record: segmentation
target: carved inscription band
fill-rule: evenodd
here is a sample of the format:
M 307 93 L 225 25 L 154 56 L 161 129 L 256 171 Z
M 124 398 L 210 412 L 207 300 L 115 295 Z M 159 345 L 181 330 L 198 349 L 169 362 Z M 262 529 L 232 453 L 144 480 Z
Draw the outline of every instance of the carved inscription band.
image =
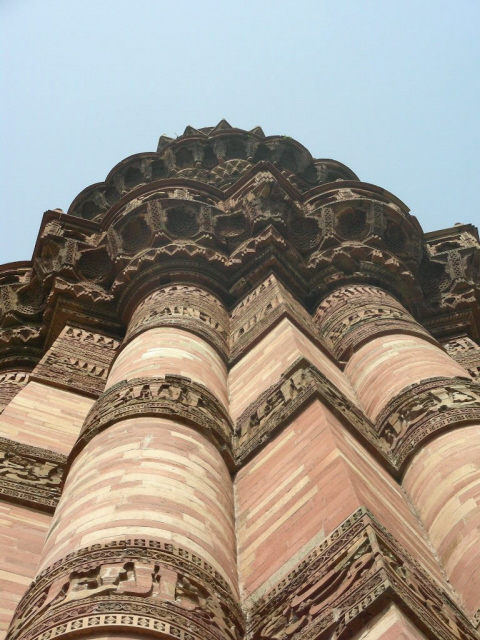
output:
M 23 444 L 4 438 L 0 438 L 0 494 L 3 498 L 12 500 L 48 511 L 53 511 L 58 501 L 61 491 L 61 482 L 66 462 L 66 457 L 51 451 Z
M 229 467 L 233 468 L 232 438 L 233 426 L 227 412 L 213 394 L 203 386 L 179 375 L 167 375 L 160 377 L 143 377 L 117 383 L 102 394 L 87 416 L 80 435 L 68 460 L 73 460 L 81 449 L 98 433 L 114 423 L 128 418 L 149 416 L 174 418 L 185 422 L 196 427 L 216 445 L 225 459 Z
M 35 638 L 46 640 L 53 637 L 68 636 L 77 631 L 101 627 L 125 629 L 131 627 L 165 637 L 182 638 L 186 640 L 238 640 L 243 637 L 244 625 L 242 613 L 228 585 L 214 568 L 197 555 L 168 543 L 147 539 L 129 539 L 94 545 L 70 554 L 42 572 L 33 583 L 19 604 L 8 636 L 9 640 L 31 640 Z
M 187 285 L 173 285 L 156 291 L 145 298 L 136 309 L 129 324 L 127 334 L 122 348 L 135 337 L 144 331 L 152 328 L 169 326 L 182 329 L 186 329 L 198 335 L 214 346 L 225 359 L 228 355 L 229 318 L 223 304 L 208 292 L 200 288 Z
M 247 408 L 237 421 L 235 432 L 235 458 L 238 468 L 271 437 L 281 425 L 285 424 L 307 403 L 318 397 L 350 427 L 366 443 L 372 445 L 388 466 L 388 462 L 380 445 L 380 441 L 373 425 L 364 414 L 343 395 L 328 378 L 306 359 L 298 358 L 281 377 L 279 381 L 260 395 L 258 399 Z
M 343 359 L 350 350 L 358 348 L 372 337 L 394 332 L 418 335 L 429 341 L 434 340 L 423 327 L 415 321 L 402 305 L 387 293 L 375 287 L 353 286 L 338 290 L 325 299 L 319 306 L 315 315 L 315 320 L 321 328 L 322 333 L 330 344 L 332 351 L 337 358 Z
M 279 583 L 252 605 L 248 615 L 250 622 L 249 637 L 253 640 L 319 640 L 348 637 L 391 601 L 396 602 L 415 622 L 428 637 L 437 640 L 471 640 L 478 638 L 471 624 L 445 592 L 441 591 L 421 569 L 419 565 L 374 518 L 366 509 L 361 508 L 353 514 L 318 547 L 312 551 Z
M 436 377 L 408 387 L 385 406 L 377 420 L 376 429 L 385 446 L 394 465 L 400 470 L 406 462 L 418 449 L 420 444 L 432 434 L 448 428 L 475 422 L 480 423 L 480 385 L 476 382 L 466 379 Z

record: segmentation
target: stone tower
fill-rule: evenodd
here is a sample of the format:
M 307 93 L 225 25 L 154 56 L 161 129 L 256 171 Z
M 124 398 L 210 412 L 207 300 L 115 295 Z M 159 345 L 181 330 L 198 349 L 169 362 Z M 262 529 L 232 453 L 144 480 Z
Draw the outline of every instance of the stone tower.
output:
M 480 595 L 480 346 L 480 247 L 477 229 L 468 223 L 425 234 L 406 206 L 390 192 L 359 180 L 349 168 L 333 160 L 315 160 L 303 146 L 287 136 L 265 136 L 260 127 L 247 132 L 221 121 L 215 128 L 187 129 L 177 140 L 161 137 L 157 152 L 134 155 L 115 166 L 105 180 L 82 191 L 66 214 L 59 210 L 45 212 L 32 259 L 0 267 L 0 554 L 1 628 L 10 640 L 84 639 L 249 640 L 417 639 L 467 640 L 478 638 Z

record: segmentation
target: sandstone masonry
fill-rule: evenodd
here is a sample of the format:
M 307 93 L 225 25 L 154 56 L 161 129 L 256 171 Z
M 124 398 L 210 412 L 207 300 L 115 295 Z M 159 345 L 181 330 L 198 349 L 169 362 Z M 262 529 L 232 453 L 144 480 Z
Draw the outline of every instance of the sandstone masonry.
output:
M 216 127 L 188 128 L 180 138 L 160 138 L 157 152 L 134 155 L 115 166 L 105 180 L 82 191 L 67 211 L 46 211 L 31 261 L 0 266 L 0 636 L 9 640 L 89 639 L 272 640 L 411 639 L 474 640 L 480 636 L 480 246 L 477 228 L 467 223 L 425 234 L 406 206 L 388 191 L 360 181 L 350 169 L 332 160 L 317 160 L 292 138 L 236 129 L 223 120 Z

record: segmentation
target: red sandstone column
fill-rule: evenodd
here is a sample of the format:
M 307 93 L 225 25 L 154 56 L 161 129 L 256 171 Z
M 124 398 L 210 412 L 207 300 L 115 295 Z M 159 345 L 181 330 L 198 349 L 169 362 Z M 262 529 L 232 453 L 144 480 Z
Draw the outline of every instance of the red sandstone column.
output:
M 316 320 L 337 359 L 347 362 L 345 372 L 353 386 L 368 416 L 374 423 L 381 442 L 393 465 L 403 476 L 403 486 L 413 501 L 453 584 L 461 594 L 467 611 L 472 615 L 480 604 L 480 428 L 480 386 L 472 381 L 466 370 L 448 356 L 435 341 L 392 296 L 377 288 L 369 286 L 352 286 L 338 289 L 321 303 L 316 314 Z
M 67 481 L 44 548 L 36 583 L 22 600 L 13 625 L 13 637 L 46 639 L 45 631 L 69 636 L 77 630 L 91 638 L 122 634 L 134 639 L 140 632 L 165 638 L 234 640 L 242 635 L 242 624 L 238 601 L 232 486 L 230 472 L 232 426 L 227 411 L 227 370 L 222 350 L 228 330 L 228 316 L 219 302 L 209 293 L 194 287 L 171 286 L 154 292 L 143 300 L 133 313 L 124 345 L 111 369 L 106 390 L 91 410 L 72 455 Z

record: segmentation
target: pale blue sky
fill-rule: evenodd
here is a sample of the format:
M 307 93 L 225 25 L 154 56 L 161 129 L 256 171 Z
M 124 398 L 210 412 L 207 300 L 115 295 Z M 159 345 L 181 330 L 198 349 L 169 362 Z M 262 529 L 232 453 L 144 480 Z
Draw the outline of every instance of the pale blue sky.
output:
M 160 134 L 180 135 L 187 124 L 197 127 L 214 125 L 223 117 L 236 127 L 248 129 L 260 124 L 267 135 L 290 135 L 306 146 L 315 157 L 330 157 L 347 164 L 361 179 L 388 189 L 405 202 L 427 231 L 463 222 L 480 223 L 480 206 L 478 201 L 480 81 L 480 0 L 415 0 L 271 1 L 103 0 L 0 0 L 3 93 L 2 108 L 2 225 L 0 263 L 31 258 L 41 216 L 46 209 L 60 207 L 66 210 L 75 196 L 89 184 L 103 180 L 114 164 L 134 153 L 155 150 Z

